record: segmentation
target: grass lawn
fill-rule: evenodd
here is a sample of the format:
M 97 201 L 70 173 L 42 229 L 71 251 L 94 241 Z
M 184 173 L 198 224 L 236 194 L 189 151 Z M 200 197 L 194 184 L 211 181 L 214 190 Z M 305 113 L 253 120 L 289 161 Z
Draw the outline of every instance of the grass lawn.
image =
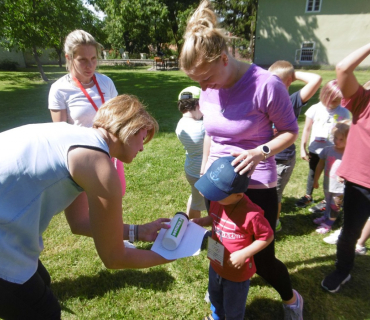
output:
M 72 235 L 63 214 L 59 214 L 54 219 L 44 235 L 45 249 L 40 257 L 52 276 L 52 288 L 61 303 L 64 319 L 201 319 L 209 313 L 209 306 L 204 300 L 208 279 L 208 260 L 203 250 L 199 256 L 178 260 L 170 264 L 142 270 L 107 270 L 98 257 L 92 239 Z M 123 201 L 123 218 L 126 223 L 140 224 L 162 217 L 172 217 L 176 211 L 184 211 L 190 190 L 183 169 L 185 157 L 183 149 L 174 132 L 180 114 L 177 110 L 177 95 L 183 88 L 195 84 L 180 71 L 149 72 L 144 68 L 129 69 L 108 67 L 101 67 L 99 71 L 112 78 L 120 94 L 127 93 L 138 95 L 159 122 L 160 131 L 131 164 L 126 166 L 127 191 Z M 336 247 L 323 242 L 324 235 L 316 234 L 313 216 L 307 209 L 296 209 L 294 202 L 305 193 L 308 164 L 298 157 L 296 168 L 284 194 L 281 219 L 283 230 L 276 235 L 276 254 L 286 265 L 289 270 L 293 286 L 304 296 L 304 319 L 342 319 L 357 320 L 370 319 L 370 292 L 368 287 L 370 283 L 370 255 L 356 257 L 351 281 L 343 287 L 338 294 L 329 294 L 321 289 L 320 283 L 325 275 L 333 270 Z M 51 121 L 47 105 L 48 93 L 51 83 L 66 73 L 65 69 L 54 67 L 44 67 L 50 83 L 42 82 L 36 69 L 30 68 L 15 72 L 0 72 L 0 132 L 25 124 Z M 284 319 L 279 295 L 261 277 L 253 276 L 246 311 L 246 319 Z M 314 70 L 323 77 L 323 83 L 335 78 L 335 71 Z M 357 72 L 358 82 L 363 83 L 370 78 L 370 71 Z M 315 190 L 314 201 L 322 201 L 323 190 Z M 291 92 L 299 90 L 302 84 L 294 83 L 291 87 Z M 303 128 L 305 107 L 299 119 L 299 126 Z M 139 243 L 140 248 L 150 249 L 151 244 Z M 307 106 L 317 103 L 317 93 Z

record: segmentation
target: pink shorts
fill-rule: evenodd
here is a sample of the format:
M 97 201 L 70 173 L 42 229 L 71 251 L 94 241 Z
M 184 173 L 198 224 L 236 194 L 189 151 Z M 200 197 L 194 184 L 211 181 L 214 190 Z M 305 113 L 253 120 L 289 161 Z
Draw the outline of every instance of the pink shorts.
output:
M 111 159 L 113 163 L 117 170 L 117 172 L 121 182 L 122 192 L 122 197 L 124 196 L 126 188 L 125 176 L 124 171 L 124 166 L 122 162 L 116 158 L 114 158 L 112 157 Z

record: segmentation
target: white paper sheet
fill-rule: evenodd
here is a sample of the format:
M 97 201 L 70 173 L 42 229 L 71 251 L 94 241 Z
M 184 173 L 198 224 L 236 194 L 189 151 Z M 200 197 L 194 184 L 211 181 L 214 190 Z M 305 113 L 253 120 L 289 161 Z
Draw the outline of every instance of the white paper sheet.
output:
M 161 229 L 151 249 L 153 251 L 157 253 L 166 259 L 170 260 L 182 258 L 192 256 L 199 255 L 202 242 L 204 235 L 207 230 L 191 221 L 188 224 L 187 229 L 181 241 L 179 246 L 175 250 L 171 251 L 164 248 L 161 243 L 165 233 L 167 229 Z

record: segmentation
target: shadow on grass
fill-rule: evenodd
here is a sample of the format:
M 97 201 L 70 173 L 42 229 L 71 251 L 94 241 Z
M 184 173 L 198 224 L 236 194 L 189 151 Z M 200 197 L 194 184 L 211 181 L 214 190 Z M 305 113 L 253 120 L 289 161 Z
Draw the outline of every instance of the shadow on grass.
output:
M 322 215 L 318 213 L 312 213 L 308 211 L 309 207 L 303 208 L 298 208 L 295 206 L 296 198 L 292 197 L 284 197 L 284 202 L 282 205 L 282 213 L 280 219 L 283 228 L 281 232 L 276 233 L 276 240 L 282 240 L 287 237 L 307 235 L 312 233 L 317 227 L 317 225 L 313 223 L 313 219 Z M 337 220 L 333 226 L 333 230 L 338 228 L 342 222 L 342 215 L 340 215 Z
M 268 319 L 274 320 L 283 319 L 283 313 L 282 306 L 281 302 L 272 300 L 273 299 L 268 299 L 260 297 L 254 297 L 253 301 L 249 304 L 247 304 L 245 315 L 244 319 L 249 320 L 270 320 Z
M 328 255 L 300 261 L 288 262 L 283 261 L 290 271 L 290 276 L 293 288 L 297 289 L 304 299 L 304 309 L 303 318 L 306 320 L 328 319 L 345 319 L 358 320 L 369 319 L 370 315 L 370 306 L 368 302 L 368 297 L 363 292 L 367 292 L 370 279 L 370 256 L 357 256 L 355 260 L 355 266 L 351 273 L 352 277 L 350 281 L 341 287 L 339 292 L 334 294 L 328 292 L 321 287 L 321 283 L 324 278 L 335 269 L 334 264 L 336 255 Z M 276 320 L 283 319 L 283 311 L 281 302 L 270 299 L 260 298 L 258 296 L 253 298 L 253 301 L 247 306 L 245 319 L 272 319 Z M 258 276 L 254 276 L 251 282 L 251 287 L 257 288 L 261 287 L 270 286 L 264 279 Z M 305 266 L 298 271 L 295 271 L 300 266 Z M 333 263 L 327 266 L 327 262 Z
M 141 69 L 137 70 L 127 71 L 112 67 L 99 70 L 112 79 L 119 94 L 131 94 L 136 96 L 148 107 L 148 111 L 155 117 L 159 124 L 160 132 L 174 132 L 181 115 L 177 108 L 177 101 L 179 92 L 186 87 L 192 85 L 198 85 L 190 79 L 181 71 L 174 71 L 152 72 Z M 11 128 L 30 123 L 48 122 L 51 121 L 50 114 L 48 107 L 48 95 L 51 84 L 58 79 L 67 73 L 63 68 L 45 66 L 44 69 L 49 79 L 49 82 L 42 82 L 36 68 L 28 68 L 19 72 L 0 72 L 0 81 L 6 82 L 0 103 L 0 117 L 3 121 L 2 126 L 0 123 L 0 132 Z
M 75 297 L 83 299 L 92 299 L 104 296 L 107 292 L 129 287 L 137 287 L 147 289 L 151 289 L 155 291 L 167 291 L 175 279 L 163 270 L 155 270 L 147 272 L 136 270 L 123 270 L 112 272 L 105 270 L 93 276 L 81 276 L 76 279 L 70 279 L 66 278 L 60 281 L 52 283 L 52 289 L 56 296 L 62 302 Z

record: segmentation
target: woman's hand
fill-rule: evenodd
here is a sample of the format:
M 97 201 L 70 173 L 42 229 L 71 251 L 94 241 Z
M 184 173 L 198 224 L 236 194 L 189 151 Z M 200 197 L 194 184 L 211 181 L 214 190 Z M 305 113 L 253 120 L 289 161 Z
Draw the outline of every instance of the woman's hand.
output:
M 314 189 L 318 189 L 319 188 L 319 184 L 318 181 L 314 181 L 313 186 Z
M 260 161 L 264 160 L 264 157 L 261 151 L 257 148 L 249 150 L 246 150 L 242 152 L 232 152 L 231 155 L 237 158 L 232 162 L 233 167 L 234 165 L 235 167 L 235 172 L 239 172 L 240 175 L 247 173 L 248 177 L 250 177 L 253 173 L 256 167 Z
M 165 222 L 171 222 L 171 219 L 167 218 L 160 218 L 152 222 L 141 225 L 138 226 L 138 238 L 140 241 L 149 242 L 154 242 L 157 237 L 158 233 L 162 228 L 166 229 L 170 229 L 170 225 Z

